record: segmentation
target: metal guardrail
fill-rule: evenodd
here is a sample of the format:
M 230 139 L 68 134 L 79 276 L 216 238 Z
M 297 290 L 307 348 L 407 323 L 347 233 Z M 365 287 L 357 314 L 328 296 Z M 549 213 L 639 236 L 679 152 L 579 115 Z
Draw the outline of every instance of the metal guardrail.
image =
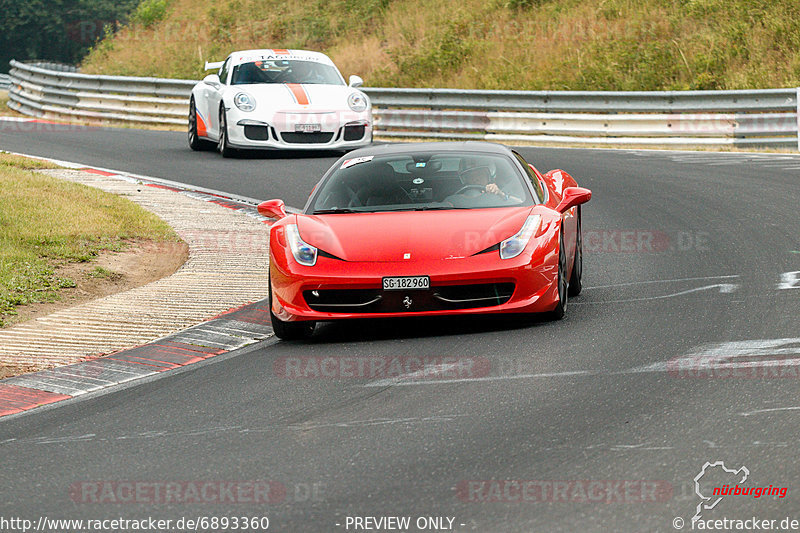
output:
M 185 125 L 188 112 L 188 97 L 196 81 L 138 77 L 98 76 L 69 72 L 55 71 L 34 65 L 11 60 L 12 87 L 9 93 L 9 107 L 23 114 L 44 118 L 65 119 L 86 119 L 102 121 L 118 121 L 164 125 Z
M 760 147 L 798 147 L 798 89 L 782 89 L 737 91 L 589 92 L 545 91 L 465 91 L 450 89 L 404 89 L 364 88 L 376 108 L 376 127 L 383 137 L 408 138 L 454 138 L 565 144 L 643 145 L 730 145 Z
M 736 91 L 588 92 L 554 91 L 484 91 L 480 90 L 361 88 L 372 99 L 376 136 L 391 138 L 440 139 L 476 139 L 561 144 L 650 145 L 725 145 L 798 148 L 798 89 L 781 89 Z M 175 125 L 185 125 L 190 91 L 197 81 L 113 76 L 98 76 L 52 70 L 48 65 L 12 62 L 9 106 L 24 114 L 49 118 L 75 118 Z

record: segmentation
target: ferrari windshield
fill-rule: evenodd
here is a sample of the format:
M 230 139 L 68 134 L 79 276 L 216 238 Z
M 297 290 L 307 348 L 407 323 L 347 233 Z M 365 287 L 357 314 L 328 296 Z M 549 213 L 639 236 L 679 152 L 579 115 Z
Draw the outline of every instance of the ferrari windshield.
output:
M 288 60 L 258 60 L 258 61 L 242 63 L 234 67 L 231 80 L 231 85 L 285 83 L 345 85 L 344 81 L 334 66 L 314 61 Z
M 332 213 L 490 208 L 531 205 L 533 200 L 520 172 L 511 160 L 503 155 L 469 152 L 442 152 L 438 153 L 410 153 L 376 156 L 365 156 L 344 160 L 325 182 L 312 200 L 308 212 L 314 214 Z

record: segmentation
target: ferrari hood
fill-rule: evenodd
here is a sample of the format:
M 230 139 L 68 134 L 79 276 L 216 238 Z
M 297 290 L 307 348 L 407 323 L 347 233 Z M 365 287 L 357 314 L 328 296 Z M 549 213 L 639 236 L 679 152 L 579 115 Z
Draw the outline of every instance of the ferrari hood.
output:
M 293 113 L 331 111 L 350 111 L 347 101 L 348 95 L 358 91 L 348 86 L 317 84 L 250 84 L 231 86 L 231 96 L 243 92 L 247 93 L 254 97 L 257 103 L 254 115 L 263 116 L 263 113 Z
M 520 230 L 532 207 L 525 207 L 435 211 L 419 211 L 353 214 L 297 215 L 297 223 L 301 238 L 308 243 L 343 260 L 356 262 L 361 261 L 386 262 L 416 260 L 456 259 L 470 256 L 512 236 Z

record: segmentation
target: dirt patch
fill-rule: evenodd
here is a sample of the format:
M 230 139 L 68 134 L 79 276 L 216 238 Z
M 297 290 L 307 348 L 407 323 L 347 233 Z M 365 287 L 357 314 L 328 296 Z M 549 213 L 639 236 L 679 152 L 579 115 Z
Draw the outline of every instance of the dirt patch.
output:
M 62 289 L 59 293 L 61 297 L 59 301 L 47 303 L 39 303 L 16 307 L 17 315 L 6 315 L 2 317 L 6 327 L 39 317 L 92 300 L 138 287 L 172 274 L 188 259 L 188 246 L 182 242 L 132 242 L 126 250 L 119 252 L 102 252 L 95 260 L 85 263 L 71 263 L 57 269 L 57 276 L 74 280 L 77 287 Z M 0 378 L 4 367 L 0 366 Z
M 18 314 L 13 316 L 6 315 L 2 317 L 7 327 L 96 299 L 144 285 L 170 275 L 179 269 L 188 260 L 188 246 L 182 242 L 153 242 L 147 241 L 129 243 L 129 248 L 120 252 L 103 251 L 94 261 L 86 263 L 72 263 L 57 269 L 57 276 L 68 277 L 76 282 L 76 287 L 60 290 L 61 299 L 55 302 L 33 304 L 17 307 Z M 0 379 L 28 372 L 37 369 L 21 366 L 10 366 L 0 365 Z

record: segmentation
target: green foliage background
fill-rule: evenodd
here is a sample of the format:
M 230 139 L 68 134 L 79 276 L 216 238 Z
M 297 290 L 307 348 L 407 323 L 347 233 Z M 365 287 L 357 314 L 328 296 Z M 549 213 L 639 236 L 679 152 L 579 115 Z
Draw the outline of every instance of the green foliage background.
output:
M 125 21 L 140 0 L 0 0 L 0 72 L 7 72 L 9 60 L 43 59 L 72 64 L 77 63 L 98 39 L 106 33 L 104 29 L 112 28 Z

